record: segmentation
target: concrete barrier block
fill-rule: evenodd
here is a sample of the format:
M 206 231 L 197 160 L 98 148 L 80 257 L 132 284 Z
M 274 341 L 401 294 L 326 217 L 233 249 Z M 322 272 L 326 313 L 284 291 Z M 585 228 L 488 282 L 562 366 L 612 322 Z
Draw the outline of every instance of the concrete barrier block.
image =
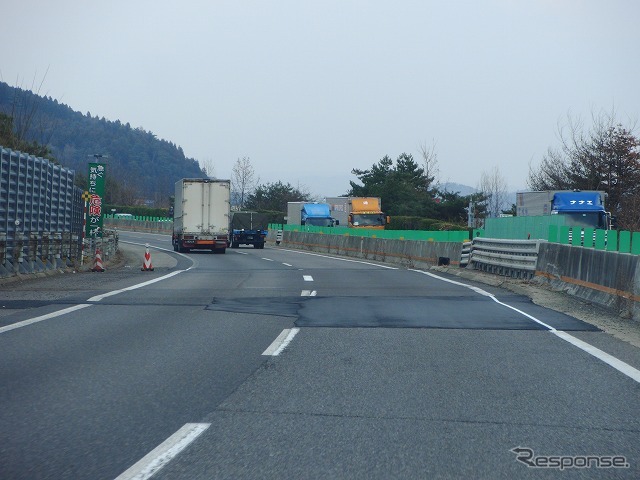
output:
M 536 270 L 536 281 L 549 284 L 552 288 L 616 311 L 622 316 L 640 320 L 638 305 L 639 298 L 638 293 L 638 257 L 630 254 L 602 251 L 552 243 L 541 245 Z

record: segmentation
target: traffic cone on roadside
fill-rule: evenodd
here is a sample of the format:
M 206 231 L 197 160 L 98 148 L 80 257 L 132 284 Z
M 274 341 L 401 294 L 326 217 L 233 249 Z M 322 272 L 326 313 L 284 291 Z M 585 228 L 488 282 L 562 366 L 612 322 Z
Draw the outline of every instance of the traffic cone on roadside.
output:
M 93 272 L 103 272 L 106 270 L 105 269 L 103 265 L 101 256 L 101 252 L 99 248 L 97 248 L 96 251 L 95 255 L 94 266 L 92 269 Z
M 147 244 L 145 253 L 144 258 L 143 267 L 142 265 L 141 271 L 153 271 L 154 269 L 151 262 L 151 258 L 148 244 Z

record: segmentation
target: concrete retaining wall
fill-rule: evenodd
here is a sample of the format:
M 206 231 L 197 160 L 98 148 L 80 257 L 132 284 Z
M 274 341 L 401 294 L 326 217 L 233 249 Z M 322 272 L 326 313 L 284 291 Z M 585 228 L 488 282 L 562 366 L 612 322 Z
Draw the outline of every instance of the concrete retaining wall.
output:
M 553 288 L 616 311 L 623 317 L 640 321 L 640 292 L 638 287 L 640 283 L 639 257 L 634 255 L 552 243 L 545 243 L 540 246 L 535 278 L 537 282 L 546 283 Z
M 312 233 L 284 231 L 281 246 L 326 253 L 397 264 L 408 268 L 417 267 L 428 267 L 436 265 L 446 257 L 450 265 L 459 266 L 463 244 L 462 242 L 435 242 L 385 239 L 338 235 L 331 235 Z M 277 233 L 270 230 L 267 240 L 275 243 Z
M 104 218 L 104 228 L 120 229 L 130 231 L 135 231 L 149 233 L 166 234 L 171 235 L 173 231 L 173 222 L 142 221 L 137 220 L 117 219 L 110 219 Z

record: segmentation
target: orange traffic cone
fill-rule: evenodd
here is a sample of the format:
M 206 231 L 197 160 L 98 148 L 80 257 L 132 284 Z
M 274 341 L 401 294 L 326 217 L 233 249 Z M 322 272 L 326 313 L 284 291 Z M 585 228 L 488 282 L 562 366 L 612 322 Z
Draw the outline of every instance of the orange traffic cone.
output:
M 103 272 L 106 270 L 105 269 L 103 265 L 101 256 L 101 252 L 99 248 L 97 248 L 96 251 L 95 255 L 94 266 L 92 269 L 93 272 Z
M 146 248 L 143 265 L 141 269 L 141 271 L 153 271 L 154 269 L 151 262 L 151 259 L 148 245 L 147 244 Z

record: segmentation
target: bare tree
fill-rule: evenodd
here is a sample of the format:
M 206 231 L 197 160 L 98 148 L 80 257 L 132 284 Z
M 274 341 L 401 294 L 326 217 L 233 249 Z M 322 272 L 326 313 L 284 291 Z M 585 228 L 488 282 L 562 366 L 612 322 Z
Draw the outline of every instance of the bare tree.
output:
M 40 94 L 48 72 L 48 68 L 38 86 L 34 75 L 30 90 L 18 87 L 14 89 L 12 102 L 9 109 L 4 114 L 2 119 L 3 129 L 8 129 L 8 132 L 2 132 L 6 147 L 23 151 L 38 156 L 44 157 L 57 162 L 51 155 L 49 144 L 55 130 L 56 122 L 39 109 L 44 99 Z
M 237 205 L 241 211 L 244 207 L 248 196 L 259 182 L 259 177 L 256 176 L 255 171 L 252 165 L 249 157 L 243 157 L 242 159 L 238 158 L 233 168 L 231 182 L 232 196 L 234 197 L 236 205 Z
M 485 194 L 487 198 L 486 203 L 488 217 L 498 217 L 499 215 L 505 207 L 507 202 L 507 184 L 505 179 L 500 172 L 499 168 L 496 165 L 491 171 L 482 173 L 481 176 L 479 190 Z
M 571 189 L 590 190 L 603 190 L 608 194 L 607 206 L 618 219 L 620 227 L 627 228 L 638 223 L 634 215 L 640 194 L 640 139 L 634 135 L 635 126 L 625 127 L 616 120 L 615 112 L 592 114 L 592 125 L 590 131 L 585 131 L 582 121 L 567 115 L 567 125 L 558 125 L 559 147 L 548 151 L 537 168 L 530 167 L 528 183 L 531 188 L 537 190 L 567 190 Z
M 211 178 L 215 178 L 215 165 L 212 158 L 207 158 L 203 160 L 199 160 L 200 167 L 203 172 L 207 177 Z
M 429 180 L 429 182 L 434 188 L 438 188 L 440 184 L 439 177 L 439 167 L 437 155 L 435 148 L 435 140 L 429 148 L 426 143 L 419 145 L 420 154 L 423 160 L 422 167 L 426 176 Z

